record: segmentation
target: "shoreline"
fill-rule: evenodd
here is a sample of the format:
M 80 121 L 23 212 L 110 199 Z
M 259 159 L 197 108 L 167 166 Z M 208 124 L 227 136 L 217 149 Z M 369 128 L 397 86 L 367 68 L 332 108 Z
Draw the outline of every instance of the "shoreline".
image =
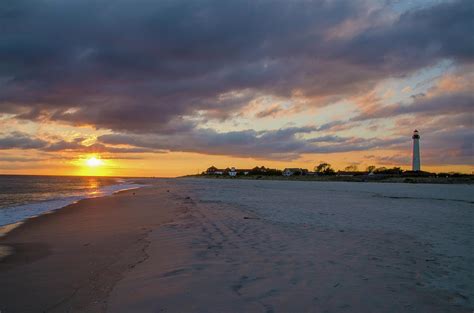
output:
M 173 219 L 177 206 L 172 206 L 163 189 L 144 187 L 120 191 L 113 194 L 99 197 L 83 199 L 57 210 L 27 220 L 0 238 L 0 245 L 9 247 L 11 253 L 0 260 L 0 281 L 10 287 L 0 294 L 0 311 L 5 312 L 105 312 L 107 295 L 126 272 L 144 260 L 148 234 L 152 229 Z M 164 205 L 157 213 L 155 203 L 149 200 L 159 198 Z M 141 209 L 134 214 L 136 207 Z
M 59 210 L 61 210 L 77 203 L 84 200 L 110 196 L 119 193 L 131 190 L 147 187 L 147 184 L 139 183 L 132 183 L 131 185 L 138 185 L 136 186 L 128 187 L 107 193 L 106 190 L 99 191 L 100 195 L 90 194 L 85 194 L 76 199 L 67 200 L 67 198 L 52 199 L 15 206 L 4 208 L 2 209 L 20 209 L 24 207 L 31 207 L 44 205 L 45 203 L 49 203 L 61 201 L 66 201 L 65 205 L 58 206 L 52 205 L 53 208 L 42 211 L 37 214 L 25 217 L 3 225 L 0 225 L 0 238 L 6 236 L 9 232 L 23 224 L 29 220 L 34 219 L 43 215 L 51 214 Z M 121 186 L 119 185 L 110 185 L 109 186 L 105 186 L 102 188 Z M 1 251 L 0 253 L 0 259 L 2 258 Z
M 21 231 L 19 228 L 28 223 L 36 221 L 34 220 L 43 216 L 54 214 L 61 210 L 67 209 L 71 206 L 73 206 L 83 201 L 90 199 L 103 198 L 112 196 L 118 194 L 147 187 L 149 185 L 141 185 L 143 186 L 132 187 L 112 192 L 111 194 L 107 194 L 103 195 L 87 197 L 87 196 L 81 199 L 73 201 L 67 205 L 57 208 L 42 212 L 40 214 L 27 217 L 13 223 L 2 225 L 0 227 L 0 240 L 7 237 L 9 233 L 17 229 Z M 15 252 L 12 247 L 0 244 L 0 262 Z M 31 203 L 32 206 L 36 203 Z

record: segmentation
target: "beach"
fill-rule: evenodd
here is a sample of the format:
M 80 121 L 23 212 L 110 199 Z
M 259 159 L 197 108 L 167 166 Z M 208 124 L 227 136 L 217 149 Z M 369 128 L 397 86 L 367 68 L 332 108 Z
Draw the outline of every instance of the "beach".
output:
M 83 200 L 57 211 L 28 220 L 24 224 L 10 232 L 2 239 L 0 244 L 12 247 L 15 253 L 0 262 L 0 280 L 2 284 L 2 290 L 0 294 L 0 311 L 5 312 L 104 312 L 107 296 L 113 287 L 125 272 L 146 259 L 145 249 L 148 244 L 147 236 L 152 229 L 173 220 L 178 212 L 167 198 L 162 195 L 163 189 L 141 189 L 127 191 L 106 197 Z
M 472 241 L 474 237 L 474 188 L 470 185 L 451 185 L 372 183 L 189 179 L 156 179 L 147 181 L 148 186 L 103 197 L 83 200 L 51 213 L 30 219 L 0 239 L 0 244 L 11 249 L 13 253 L 0 261 L 0 309 L 2 313 L 17 312 L 312 312 L 472 312 L 474 305 L 474 258 Z

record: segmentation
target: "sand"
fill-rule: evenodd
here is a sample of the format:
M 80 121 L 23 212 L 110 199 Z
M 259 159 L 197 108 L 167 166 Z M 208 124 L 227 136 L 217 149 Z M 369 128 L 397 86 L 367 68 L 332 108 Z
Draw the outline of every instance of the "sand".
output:
M 13 246 L 16 253 L 0 262 L 0 311 L 5 312 L 473 312 L 473 269 L 474 261 L 472 240 L 474 236 L 473 187 L 466 185 L 443 186 L 430 185 L 258 181 L 181 179 L 177 180 L 157 180 L 153 186 L 104 198 L 86 200 L 52 214 L 33 219 L 9 233 L 0 243 Z
M 0 261 L 0 309 L 2 313 L 25 312 L 105 312 L 108 294 L 125 273 L 147 258 L 146 249 L 149 243 L 147 237 L 152 230 L 165 223 L 172 221 L 179 213 L 179 208 L 175 206 L 173 201 L 164 196 L 165 190 L 145 188 L 138 190 L 128 191 L 107 197 L 84 200 L 52 213 L 32 219 L 10 232 L 0 240 L 0 244 L 11 246 L 14 250 L 14 254 Z

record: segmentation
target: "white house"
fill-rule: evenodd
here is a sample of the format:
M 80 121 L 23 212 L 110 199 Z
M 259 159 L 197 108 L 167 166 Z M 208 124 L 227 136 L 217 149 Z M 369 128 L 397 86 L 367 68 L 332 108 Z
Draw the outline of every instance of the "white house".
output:
M 232 167 L 228 173 L 229 173 L 229 176 L 233 177 L 237 176 L 237 172 L 235 168 L 236 167 Z

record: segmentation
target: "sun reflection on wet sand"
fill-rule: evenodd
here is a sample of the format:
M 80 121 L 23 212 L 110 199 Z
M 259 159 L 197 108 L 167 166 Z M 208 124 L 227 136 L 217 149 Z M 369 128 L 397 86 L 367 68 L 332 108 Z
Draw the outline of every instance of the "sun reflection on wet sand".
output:
M 12 254 L 14 249 L 9 246 L 4 245 L 0 245 L 0 260 L 1 260 L 6 257 Z
M 19 223 L 7 224 L 9 225 L 0 226 L 0 238 L 1 238 L 7 234 L 7 233 L 20 226 L 24 222 L 17 222 Z M 0 245 L 0 260 L 1 260 L 9 255 L 13 253 L 13 248 L 9 246 L 5 245 Z
M 17 223 L 9 224 L 1 226 L 0 227 L 0 238 L 4 236 L 9 232 L 21 225 L 24 222 L 19 222 Z

